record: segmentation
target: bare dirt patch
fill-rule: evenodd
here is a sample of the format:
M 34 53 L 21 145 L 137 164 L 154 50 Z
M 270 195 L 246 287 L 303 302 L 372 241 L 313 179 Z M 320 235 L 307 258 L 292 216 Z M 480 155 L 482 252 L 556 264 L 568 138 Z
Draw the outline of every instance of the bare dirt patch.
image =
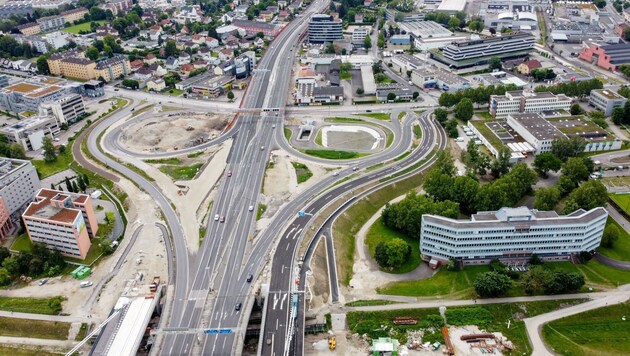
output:
M 140 151 L 170 151 L 176 148 L 180 149 L 194 146 L 219 135 L 229 122 L 230 115 L 210 113 L 175 113 L 173 114 L 163 115 L 138 122 L 124 128 L 121 137 L 121 143 L 125 145 L 130 149 Z

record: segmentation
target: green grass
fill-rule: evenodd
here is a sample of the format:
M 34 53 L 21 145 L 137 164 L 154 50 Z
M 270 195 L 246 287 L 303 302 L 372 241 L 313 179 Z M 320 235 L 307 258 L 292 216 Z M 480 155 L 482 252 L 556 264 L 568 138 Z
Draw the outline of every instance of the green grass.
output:
M 417 139 L 421 139 L 422 137 L 422 130 L 420 126 L 418 125 L 414 125 L 413 127 L 413 131 L 416 138 Z
M 299 184 L 305 182 L 310 178 L 314 175 L 313 174 L 305 164 L 297 162 L 291 162 L 296 172 L 297 183 Z
M 630 271 L 623 271 L 604 265 L 593 259 L 585 264 L 581 264 L 575 265 L 569 262 L 557 262 L 544 264 L 547 266 L 554 269 L 561 269 L 570 272 L 579 272 L 583 274 L 587 286 L 598 288 L 607 288 L 616 287 L 619 285 L 630 283 Z
M 339 117 L 335 117 L 333 118 L 327 118 L 324 120 L 325 122 L 338 123 L 351 123 L 355 124 L 357 123 L 364 122 L 364 120 L 356 118 L 349 118 Z
M 318 131 L 315 138 L 315 144 L 321 146 L 323 146 L 322 139 L 323 141 L 323 132 L 322 130 L 318 130 Z
M 87 335 L 87 330 L 88 324 L 86 323 L 82 323 L 80 328 L 79 331 L 75 337 L 75 341 L 80 341 L 84 339 Z
M 41 347 L 31 347 L 21 346 L 18 348 L 8 346 L 0 345 L 0 355 L 25 356 L 56 356 L 63 355 L 60 353 L 51 352 L 44 350 L 42 350 Z
M 392 199 L 406 193 L 410 190 L 420 186 L 424 180 L 424 173 L 419 173 L 400 181 L 387 186 L 372 193 L 354 204 L 335 220 L 333 228 L 337 267 L 339 279 L 343 285 L 348 286 L 352 276 L 352 268 L 354 261 L 355 235 L 366 222 L 384 205 Z
M 598 248 L 598 252 L 606 256 L 617 260 L 626 261 L 630 261 L 630 236 L 614 219 L 609 216 L 608 218 L 607 225 L 612 225 L 617 226 L 620 233 L 618 239 L 614 243 L 612 248 L 609 248 L 601 246 Z
M 90 248 L 87 253 L 85 259 L 82 260 L 77 258 L 64 257 L 64 260 L 75 263 L 91 266 L 103 253 L 103 248 L 100 243 L 107 244 L 108 240 L 103 239 L 96 237 L 93 238 L 91 238 L 91 244 Z
M 400 112 L 398 115 L 398 120 L 401 121 L 402 121 L 402 120 L 406 115 L 408 113 L 404 112 Z
M 350 80 L 352 77 L 351 73 L 347 72 L 341 72 L 340 75 L 340 79 L 343 80 Z
M 195 158 L 200 156 L 205 152 L 203 151 L 199 151 L 201 152 L 192 153 L 187 155 L 187 158 Z
M 259 220 L 262 216 L 266 210 L 267 209 L 267 205 L 260 203 L 258 206 L 256 217 L 256 220 Z
M 57 301 L 61 302 L 65 299 L 61 296 L 48 298 L 13 298 L 0 296 L 0 310 L 14 312 L 38 314 L 50 315 L 54 315 L 58 314 L 58 310 L 50 307 L 50 302 Z
M 181 160 L 178 158 L 169 158 L 165 159 L 151 159 L 145 160 L 146 163 L 157 164 L 165 164 L 176 165 L 181 164 Z
M 14 337 L 25 337 L 46 339 L 67 340 L 69 330 L 71 323 L 39 320 L 22 319 L 18 318 L 0 317 L 0 335 Z
M 179 96 L 184 93 L 184 91 L 174 88 L 170 89 L 167 89 L 162 92 L 162 94 L 172 96 Z
M 474 297 L 475 293 L 473 283 L 477 275 L 481 273 L 490 271 L 490 266 L 467 266 L 459 272 L 448 271 L 442 267 L 436 274 L 429 278 L 415 281 L 407 281 L 393 282 L 377 289 L 377 293 L 391 295 L 414 296 L 428 297 L 447 296 L 451 299 L 465 299 Z
M 378 300 L 374 299 L 376 300 L 359 300 L 350 302 L 345 304 L 346 307 L 353 307 L 372 306 L 388 305 L 393 304 L 399 304 L 399 302 L 387 300 Z
M 32 160 L 31 162 L 35 167 L 39 173 L 42 179 L 64 170 L 70 168 L 70 165 L 74 160 L 72 156 L 70 144 L 63 153 L 57 155 L 57 159 L 53 162 L 46 162 L 43 160 Z
M 364 114 L 361 114 L 361 116 L 363 116 L 381 120 L 386 121 L 390 121 L 391 119 L 391 115 L 388 113 L 368 113 Z
M 569 356 L 586 355 L 627 355 L 630 349 L 629 327 L 630 319 L 630 302 L 621 303 L 598 309 L 592 310 L 553 321 L 543 326 L 542 331 L 543 338 L 549 347 L 560 354 Z M 622 315 L 626 317 L 626 321 L 621 320 Z
M 620 208 L 628 214 L 630 215 L 630 194 L 609 194 L 609 198 L 613 200 Z
M 292 131 L 289 129 L 285 127 L 284 130 L 284 135 L 287 141 L 290 141 L 292 135 Z
M 370 228 L 366 236 L 365 242 L 368 248 L 371 257 L 374 258 L 376 246 L 381 242 L 385 242 L 395 238 L 403 239 L 412 249 L 411 253 L 405 262 L 401 266 L 391 269 L 381 269 L 383 271 L 396 274 L 405 273 L 415 270 L 420 264 L 421 260 L 420 261 L 419 241 L 408 237 L 403 234 L 392 229 L 384 225 L 381 218 L 378 218 Z
M 306 154 L 317 157 L 327 159 L 335 160 L 335 159 L 339 160 L 357 158 L 359 157 L 359 153 L 355 152 L 348 151 L 326 150 L 320 150 L 309 149 L 302 151 Z
M 368 312 L 351 311 L 346 314 L 346 319 L 348 327 L 352 333 L 357 333 L 360 335 L 366 334 L 371 338 L 385 337 L 391 335 L 402 343 L 406 342 L 407 338 L 406 334 L 408 330 L 419 330 L 434 326 L 438 327 L 443 325 L 443 320 L 440 315 L 438 308 L 428 308 L 426 309 L 411 309 L 391 310 Z M 394 325 L 392 321 L 395 317 L 401 317 L 414 318 L 418 320 L 418 324 L 414 325 Z M 444 342 L 440 332 L 439 335 L 432 339 L 429 337 L 426 341 L 436 342 L 434 341 Z
M 485 111 L 486 112 L 475 112 L 474 115 L 475 115 L 483 120 L 490 121 L 495 120 L 495 118 L 493 118 L 489 112 Z
M 26 232 L 16 238 L 11 247 L 11 250 L 20 251 L 30 252 L 32 247 L 32 243 L 28 235 Z
M 408 151 L 404 153 L 394 159 L 394 161 L 399 161 L 405 158 L 410 154 L 412 153 L 409 151 Z
M 167 165 L 159 167 L 159 170 L 168 175 L 175 180 L 192 180 L 196 175 L 199 170 L 203 165 L 202 163 L 197 163 L 190 166 L 177 166 Z
M 63 29 L 62 31 L 74 34 L 78 34 L 82 31 L 92 32 L 91 31 L 91 27 L 90 22 L 86 22 L 84 23 L 68 27 Z M 100 20 L 102 21 L 96 21 L 100 26 L 106 22 L 105 20 Z
M 485 125 L 486 121 L 472 121 L 473 125 L 479 132 L 481 134 L 487 139 L 494 148 L 498 150 L 502 147 L 504 146 L 502 141 Z

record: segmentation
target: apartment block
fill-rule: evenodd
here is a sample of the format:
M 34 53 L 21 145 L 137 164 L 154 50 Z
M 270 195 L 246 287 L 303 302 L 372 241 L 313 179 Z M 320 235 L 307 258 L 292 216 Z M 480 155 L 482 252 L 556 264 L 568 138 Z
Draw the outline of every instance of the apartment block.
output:
M 597 89 L 591 91 L 588 104 L 603 112 L 606 116 L 610 116 L 613 112 L 614 108 L 619 107 L 623 108 L 627 100 L 626 98 L 611 90 L 601 89 Z
M 47 17 L 40 18 L 36 20 L 40 28 L 41 32 L 49 32 L 57 30 L 63 29 L 65 24 L 64 18 L 61 16 L 49 16 Z
M 40 181 L 34 167 L 30 161 L 5 158 L 0 158 L 0 197 L 7 212 L 16 221 L 28 204 L 32 201 L 35 194 L 41 187 Z
M 530 112 L 539 112 L 555 110 L 569 110 L 572 103 L 572 99 L 563 94 L 556 95 L 549 92 L 528 92 L 519 90 L 505 92 L 507 93 L 503 95 L 492 95 L 490 98 L 490 113 L 493 117 L 500 118 L 504 118 L 511 114 Z
M 104 8 L 107 9 L 111 10 L 114 15 L 116 15 L 120 12 L 125 12 L 133 7 L 133 3 L 132 0 L 111 0 L 106 2 L 106 4 L 104 4 Z
M 443 47 L 441 51 L 435 50 L 430 52 L 432 58 L 447 65 L 452 68 L 463 68 L 486 64 L 491 57 L 498 57 L 502 59 L 525 57 L 533 47 L 535 42 L 535 38 L 531 33 L 517 32 L 494 37 L 485 37 L 481 38 L 455 42 Z
M 0 195 L 0 242 L 2 242 L 11 232 L 14 226 L 5 204 L 4 200 Z
M 57 75 L 84 80 L 96 79 L 95 72 L 96 64 L 94 61 L 81 57 L 58 55 L 52 55 L 47 61 L 52 75 Z
M 41 30 L 39 24 L 35 22 L 32 22 L 17 26 L 17 28 L 22 34 L 31 36 L 34 35 L 41 33 Z
M 343 39 L 342 26 L 342 21 L 338 19 L 334 19 L 333 16 L 325 14 L 316 14 L 310 19 L 308 27 L 308 34 L 309 42 L 314 43 L 321 43 L 337 41 Z
M 580 209 L 568 215 L 559 215 L 553 211 L 540 211 L 523 207 L 517 208 L 503 208 L 497 211 L 481 212 L 472 215 L 470 219 L 452 219 L 440 216 L 426 214 L 422 216 L 420 247 L 422 258 L 433 263 L 445 262 L 452 258 L 467 264 L 488 264 L 493 258 L 509 263 L 519 263 L 527 261 L 533 253 L 547 261 L 565 260 L 583 251 L 594 251 L 600 244 L 608 215 L 606 209 L 600 207 L 587 211 Z
M 94 70 L 96 78 L 103 78 L 104 82 L 109 82 L 121 77 L 128 75 L 131 71 L 131 66 L 129 60 L 123 55 L 119 54 L 105 60 L 98 62 Z
M 78 8 L 62 12 L 61 13 L 61 17 L 63 17 L 65 23 L 66 22 L 67 22 L 71 24 L 75 22 L 75 21 L 82 20 L 86 17 L 84 16 L 89 13 L 87 9 L 83 7 Z
M 34 201 L 30 204 L 22 216 L 28 235 L 32 242 L 40 242 L 45 244 L 50 248 L 57 248 L 63 255 L 84 260 L 91 245 L 90 236 L 94 237 L 98 227 L 90 197 L 85 194 L 77 194 L 47 189 L 41 189 L 37 194 Z

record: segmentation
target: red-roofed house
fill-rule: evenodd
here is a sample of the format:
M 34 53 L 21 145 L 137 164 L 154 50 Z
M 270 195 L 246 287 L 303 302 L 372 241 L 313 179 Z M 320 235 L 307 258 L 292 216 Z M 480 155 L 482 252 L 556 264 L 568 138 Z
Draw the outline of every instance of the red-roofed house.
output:
M 535 60 L 528 60 L 523 62 L 517 66 L 517 69 L 519 73 L 526 75 L 530 75 L 533 69 L 542 68 L 542 67 L 541 63 L 537 60 L 533 59 Z

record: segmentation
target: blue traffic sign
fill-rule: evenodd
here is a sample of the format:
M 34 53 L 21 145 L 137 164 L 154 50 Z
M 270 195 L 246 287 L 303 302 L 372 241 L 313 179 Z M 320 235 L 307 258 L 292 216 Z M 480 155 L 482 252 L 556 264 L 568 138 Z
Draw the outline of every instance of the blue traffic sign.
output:
M 298 214 L 298 216 L 302 217 L 305 216 L 305 212 L 301 211 L 299 211 Z
M 232 329 L 226 328 L 222 329 L 208 329 L 204 330 L 204 333 L 207 334 L 230 334 L 232 333 Z

